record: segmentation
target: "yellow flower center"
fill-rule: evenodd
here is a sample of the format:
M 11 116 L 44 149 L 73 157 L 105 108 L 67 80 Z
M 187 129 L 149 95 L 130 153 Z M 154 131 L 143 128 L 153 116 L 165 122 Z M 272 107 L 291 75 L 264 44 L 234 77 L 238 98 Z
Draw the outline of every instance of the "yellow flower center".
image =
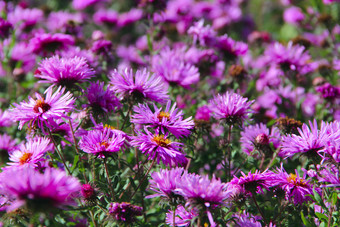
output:
M 33 154 L 31 153 L 26 153 L 26 152 L 20 157 L 19 161 L 20 165 L 22 165 L 28 162 L 31 158 Z
M 102 141 L 100 144 L 100 145 L 105 147 L 106 149 L 109 145 L 110 144 L 106 141 Z
M 170 118 L 170 113 L 162 111 L 158 114 L 157 119 L 158 117 L 159 121 L 162 121 L 163 118 L 166 118 L 168 121 Z
M 292 172 L 287 178 L 288 182 L 292 183 L 297 186 L 304 186 L 307 184 L 302 180 L 304 179 L 297 179 L 297 175 L 296 174 L 292 174 Z
M 155 136 L 154 134 L 153 141 L 157 143 L 157 145 L 161 146 L 162 147 L 166 147 L 172 142 L 168 139 L 166 139 L 165 140 L 164 135 L 160 135 L 156 134 Z
M 115 127 L 111 126 L 112 125 L 105 124 L 104 127 L 105 128 L 113 130 L 115 130 Z

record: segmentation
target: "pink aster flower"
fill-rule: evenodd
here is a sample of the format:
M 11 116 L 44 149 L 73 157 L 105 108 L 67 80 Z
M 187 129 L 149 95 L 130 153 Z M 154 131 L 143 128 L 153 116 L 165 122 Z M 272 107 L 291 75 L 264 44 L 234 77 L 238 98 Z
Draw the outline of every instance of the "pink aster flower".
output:
M 136 101 L 153 101 L 162 103 L 166 102 L 169 98 L 167 91 L 167 86 L 163 81 L 161 77 L 155 74 L 150 75 L 150 73 L 146 69 L 142 70 L 137 70 L 136 73 L 133 73 L 132 69 L 127 69 L 120 71 L 115 70 L 110 77 L 110 83 L 113 89 L 113 91 L 119 94 L 119 98 L 131 98 Z
M 10 136 L 5 133 L 6 134 L 0 134 L 0 164 L 3 164 L 8 161 L 9 154 L 14 150 L 17 149 L 17 143 L 16 139 L 12 139 Z
M 0 38 L 8 38 L 10 34 L 10 33 L 13 29 L 13 28 L 12 24 L 2 18 L 0 18 Z
M 321 94 L 323 98 L 331 101 L 333 100 L 340 99 L 340 87 L 338 87 L 334 86 L 329 83 L 326 83 L 322 85 L 316 87 L 315 90 Z
M 136 220 L 136 216 L 141 216 L 143 208 L 126 202 L 121 202 L 123 203 L 111 203 L 109 209 L 109 214 L 117 221 L 123 223 L 130 224 L 135 222 Z
M 108 10 L 100 9 L 100 10 L 96 12 L 93 16 L 93 20 L 97 23 L 100 24 L 104 24 L 112 26 L 117 24 L 118 20 L 118 14 L 116 11 L 112 10 Z
M 210 99 L 210 104 L 212 112 L 213 112 L 213 116 L 217 119 L 225 120 L 228 124 L 242 123 L 244 120 L 248 118 L 248 114 L 251 112 L 250 108 L 251 104 L 255 101 L 248 101 L 248 99 L 241 96 L 237 94 L 227 92 L 226 94 L 222 95 L 218 94 L 218 96 L 211 100 Z
M 44 125 L 49 126 L 49 122 L 57 119 L 64 118 L 68 118 L 66 113 L 74 109 L 74 104 L 75 100 L 70 92 L 64 94 L 65 88 L 59 87 L 57 91 L 53 92 L 52 88 L 50 88 L 45 91 L 46 97 L 42 97 L 40 94 L 36 93 L 36 100 L 28 96 L 29 102 L 23 101 L 19 104 L 14 103 L 14 108 L 11 109 L 12 113 L 11 112 L 12 119 L 19 122 L 19 129 L 21 129 L 26 122 L 30 128 L 34 127 L 36 125 L 43 130 Z
M 155 192 L 155 194 L 147 196 L 146 198 L 162 197 L 169 201 L 173 204 L 178 204 L 180 201 L 182 196 L 178 195 L 179 194 L 175 191 L 178 187 L 178 185 L 181 180 L 183 175 L 188 174 L 186 170 L 183 169 L 185 168 L 180 168 L 176 167 L 178 168 L 173 168 L 169 170 L 165 169 L 160 169 L 160 171 L 158 172 L 153 172 L 151 175 L 150 184 L 149 189 Z
M 13 125 L 13 121 L 12 123 L 11 118 L 10 112 L 6 111 L 8 110 L 2 111 L 0 108 L 0 127 L 9 127 Z
M 83 151 L 87 153 L 96 155 L 99 158 L 105 158 L 109 155 L 113 153 L 116 153 L 121 149 L 125 142 L 125 137 L 121 134 L 116 133 L 112 133 L 110 129 L 108 128 L 107 128 L 103 130 L 94 129 L 96 130 L 89 131 L 87 135 L 83 136 L 79 143 L 79 148 L 83 150 Z
M 210 46 L 216 42 L 216 37 L 217 33 L 208 25 L 204 26 L 204 21 L 205 20 L 201 19 L 188 29 L 188 34 L 192 36 L 193 38 L 193 43 L 199 42 L 201 46 Z
M 175 213 L 175 226 L 182 226 L 186 227 L 190 226 L 192 219 L 193 219 L 199 215 L 199 214 L 196 209 L 189 209 L 189 211 L 186 209 L 181 205 L 180 205 L 176 208 Z M 166 215 L 166 223 L 170 226 L 174 226 L 173 219 L 173 210 L 169 210 L 167 214 Z
M 58 55 L 52 56 L 54 57 L 44 59 L 40 64 L 35 74 L 35 77 L 41 79 L 39 82 L 42 83 L 50 83 L 54 86 L 64 86 L 67 88 L 71 88 L 75 86 L 75 84 L 79 84 L 84 82 L 88 80 L 94 76 L 95 72 L 91 69 L 87 63 L 85 58 L 80 57 L 66 58 L 59 57 Z
M 71 195 L 77 192 L 81 189 L 80 182 L 76 178 L 69 176 L 63 171 L 57 169 L 47 168 L 43 174 L 29 167 L 26 167 L 18 169 L 10 169 L 5 171 L 0 174 L 0 188 L 1 194 L 5 195 L 12 203 L 6 210 L 11 211 L 20 207 L 24 206 L 28 209 L 34 212 L 45 212 L 50 210 L 53 208 L 62 208 L 68 205 L 74 205 L 75 203 Z
M 135 114 L 131 116 L 131 122 L 139 124 L 151 125 L 149 126 L 156 128 L 164 134 L 165 134 L 167 129 L 171 133 L 177 138 L 184 137 L 182 136 L 187 136 L 191 133 L 190 130 L 194 127 L 194 123 L 190 116 L 188 119 L 183 119 L 183 112 L 176 108 L 176 102 L 171 108 L 171 101 L 168 101 L 166 108 L 163 110 L 154 105 L 154 110 L 153 112 L 147 104 L 142 105 L 134 106 L 133 111 L 134 109 Z
M 272 128 L 271 131 L 262 123 L 254 125 L 251 125 L 245 128 L 241 133 L 241 139 L 240 139 L 243 150 L 245 153 L 250 154 L 254 149 L 258 149 L 262 150 L 269 146 L 270 143 L 272 143 L 275 149 L 279 147 L 280 143 L 280 137 L 281 137 L 279 129 L 275 127 Z
M 272 175 L 272 179 L 274 186 L 280 188 L 285 191 L 286 195 L 286 199 L 290 201 L 293 201 L 295 205 L 300 204 L 301 204 L 306 201 L 311 201 L 312 199 L 308 196 L 306 196 L 310 194 L 313 195 L 313 186 L 310 182 L 310 180 L 305 180 L 305 176 L 301 177 L 299 175 L 297 171 L 298 170 L 295 170 L 295 174 L 289 174 L 284 170 L 282 166 Z M 319 193 L 321 192 L 320 188 L 315 188 L 315 190 Z
M 137 136 L 133 137 L 131 143 L 132 146 L 138 147 L 141 152 L 147 155 L 148 160 L 152 160 L 157 159 L 158 165 L 161 159 L 164 165 L 169 166 L 174 165 L 178 166 L 179 165 L 183 165 L 187 163 L 186 155 L 182 153 L 182 148 L 183 144 L 178 142 L 174 142 L 169 139 L 167 135 L 160 134 L 157 131 L 153 134 L 145 128 L 146 134 L 142 133 L 141 131 L 137 132 Z
M 153 70 L 159 74 L 167 83 L 181 86 L 187 89 L 189 89 L 192 84 L 196 84 L 199 80 L 200 76 L 198 68 L 183 59 L 184 49 L 172 50 L 168 48 L 164 48 L 166 49 L 161 50 L 159 54 L 154 56 L 152 59 L 152 66 Z
M 142 19 L 143 15 L 143 10 L 141 9 L 136 9 L 134 8 L 129 11 L 121 14 L 118 17 L 117 25 L 120 27 L 124 27 Z
M 218 37 L 216 44 L 216 48 L 218 48 L 224 56 L 226 59 L 231 60 L 229 59 L 233 60 L 238 57 L 241 56 L 245 56 L 248 51 L 248 45 L 245 43 L 237 41 L 235 41 L 229 37 L 225 33 L 225 35 Z
M 110 113 L 110 112 L 118 110 L 121 106 L 121 104 L 118 99 L 114 94 L 109 85 L 105 91 L 104 86 L 104 82 L 100 82 L 98 81 L 95 83 L 91 83 L 87 90 L 85 97 L 86 96 L 88 100 L 88 104 L 85 104 L 85 107 L 90 107 L 94 114 L 97 115 L 97 114 L 101 115 L 105 113 Z
M 30 44 L 32 47 L 34 53 L 38 54 L 42 53 L 47 56 L 47 53 L 53 53 L 57 50 L 66 49 L 70 46 L 74 46 L 75 40 L 71 35 L 59 33 L 54 34 L 44 33 L 42 34 L 37 34 L 30 40 Z
M 257 170 L 253 173 L 249 172 L 247 176 L 245 173 L 241 172 L 242 176 L 240 178 L 234 177 L 230 182 L 228 185 L 228 188 L 233 188 L 230 186 L 235 185 L 239 186 L 243 189 L 242 190 L 246 195 L 251 196 L 255 195 L 255 193 L 264 193 L 264 189 L 268 190 L 273 184 L 271 180 L 271 172 L 261 172 Z
M 292 156 L 297 153 L 301 153 L 306 155 L 311 158 L 316 158 L 320 156 L 319 151 L 323 150 L 326 144 L 332 137 L 332 136 L 328 134 L 323 125 L 319 131 L 316 120 L 313 122 L 309 122 L 309 126 L 303 123 L 301 130 L 300 128 L 297 129 L 300 135 L 295 135 L 295 134 L 284 136 L 282 139 L 281 147 L 280 156 L 287 158 Z
M 43 11 L 39 9 L 34 8 L 32 9 L 24 9 L 20 7 L 15 7 L 14 11 L 10 12 L 7 17 L 9 22 L 14 26 L 22 31 L 26 30 L 30 30 L 35 25 L 39 22 L 43 20 Z
M 83 10 L 90 6 L 94 5 L 100 2 L 104 2 L 107 0 L 73 0 L 72 3 L 73 8 L 76 10 Z
M 301 8 L 293 6 L 288 8 L 284 11 L 283 17 L 285 22 L 295 25 L 297 25 L 302 21 L 304 20 L 305 16 L 302 11 Z
M 48 150 L 51 150 L 50 141 L 48 138 L 39 137 L 34 139 L 30 139 L 25 143 L 27 144 L 22 144 L 16 149 L 11 152 L 9 157 L 10 163 L 6 163 L 10 166 L 4 167 L 7 168 L 12 168 L 20 166 L 20 167 L 24 166 L 29 165 L 36 167 L 38 162 L 43 161 L 44 159 L 43 155 L 44 156 Z

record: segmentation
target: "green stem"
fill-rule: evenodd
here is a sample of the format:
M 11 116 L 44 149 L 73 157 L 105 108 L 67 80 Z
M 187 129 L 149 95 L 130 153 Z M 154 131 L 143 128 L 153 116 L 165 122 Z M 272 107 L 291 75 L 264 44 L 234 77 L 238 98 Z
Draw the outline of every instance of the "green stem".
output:
M 113 191 L 111 180 L 109 174 L 107 165 L 106 160 L 106 158 L 104 158 L 104 165 L 106 173 L 107 180 L 111 193 L 112 198 L 115 202 L 116 200 L 114 194 L 114 189 Z

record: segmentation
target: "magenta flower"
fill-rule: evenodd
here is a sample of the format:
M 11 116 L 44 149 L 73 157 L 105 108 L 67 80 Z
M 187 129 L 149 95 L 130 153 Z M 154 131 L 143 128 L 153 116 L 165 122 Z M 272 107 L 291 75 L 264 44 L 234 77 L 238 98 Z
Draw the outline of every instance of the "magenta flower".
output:
M 305 175 L 304 177 L 300 177 L 297 171 L 298 170 L 295 170 L 295 174 L 289 174 L 284 170 L 282 166 L 281 167 L 281 168 L 276 171 L 272 176 L 272 180 L 274 185 L 279 188 L 280 188 L 285 191 L 286 195 L 286 199 L 290 201 L 293 201 L 295 205 L 300 204 L 301 204 L 306 201 L 311 201 L 312 199 L 308 196 L 306 196 L 310 194 L 313 195 L 313 186 L 310 182 L 310 181 L 305 179 Z M 319 193 L 321 192 L 320 188 L 315 188 L 315 190 Z
M 16 139 L 12 139 L 10 136 L 5 133 L 6 134 L 0 134 L 0 164 L 4 164 L 8 159 L 9 155 L 13 150 L 17 149 L 17 143 Z
M 118 14 L 116 11 L 112 10 L 108 10 L 100 9 L 100 10 L 96 12 L 93 16 L 93 20 L 97 23 L 100 24 L 104 24 L 112 26 L 116 25 L 118 21 Z
M 232 188 L 231 185 L 237 185 L 241 187 L 244 193 L 248 195 L 249 196 L 255 195 L 255 193 L 264 193 L 264 189 L 268 190 L 273 184 L 271 180 L 271 172 L 265 172 L 261 173 L 257 170 L 253 173 L 249 172 L 248 175 L 247 175 L 242 172 L 241 171 L 242 177 L 239 178 L 235 177 L 231 180 L 228 186 L 228 188 Z
M 204 26 L 204 21 L 205 20 L 201 19 L 188 29 L 188 34 L 192 36 L 193 38 L 193 43 L 199 42 L 201 46 L 211 46 L 216 42 L 217 36 L 216 38 L 217 34 L 209 25 Z
M 83 83 L 93 77 L 95 73 L 88 65 L 85 58 L 80 57 L 66 58 L 62 58 L 57 55 L 53 56 L 54 57 L 44 59 L 40 64 L 35 74 L 35 77 L 41 79 L 39 82 L 42 83 L 50 83 L 54 86 L 64 86 L 67 88 L 73 88 L 77 84 Z
M 245 43 L 237 41 L 235 41 L 229 37 L 225 33 L 225 35 L 218 37 L 216 44 L 216 48 L 218 48 L 223 55 L 229 60 L 233 60 L 238 57 L 240 56 L 244 56 L 248 51 L 248 45 Z
M 16 149 L 11 152 L 9 157 L 10 163 L 6 163 L 10 166 L 4 167 L 7 168 L 15 168 L 19 166 L 21 167 L 23 166 L 30 165 L 36 167 L 38 162 L 43 161 L 44 159 L 44 155 L 45 155 L 47 151 L 52 149 L 52 146 L 50 146 L 50 141 L 48 138 L 38 137 L 38 138 L 27 140 L 26 144 L 22 144 Z
M 182 178 L 182 175 L 188 174 L 186 170 L 183 169 L 185 168 L 180 168 L 176 167 L 178 168 L 173 168 L 169 170 L 165 169 L 160 169 L 160 171 L 158 172 L 153 172 L 151 175 L 150 184 L 149 189 L 155 192 L 155 194 L 147 196 L 146 198 L 162 197 L 170 201 L 171 203 L 178 204 L 177 198 L 179 200 L 181 196 L 175 191 L 178 187 L 178 185 Z
M 251 104 L 255 101 L 248 101 L 248 99 L 241 96 L 237 94 L 227 92 L 226 94 L 222 95 L 218 94 L 218 96 L 211 100 L 210 99 L 210 104 L 212 112 L 213 112 L 213 116 L 217 119 L 225 120 L 228 124 L 234 124 L 236 123 L 241 124 L 244 120 L 248 118 L 248 114 L 251 112 L 250 108 Z
M 103 2 L 107 0 L 73 0 L 72 3 L 73 8 L 76 10 L 83 10 L 92 5 L 94 5 L 100 2 Z
M 162 78 L 153 73 L 150 77 L 150 73 L 145 69 L 142 71 L 138 69 L 134 75 L 132 69 L 128 70 L 127 68 L 121 72 L 116 70 L 111 74 L 110 79 L 110 83 L 113 89 L 113 91 L 119 94 L 119 98 L 132 98 L 132 99 L 140 102 L 145 101 L 153 101 L 161 103 L 165 102 L 169 99 L 169 95 L 167 93 L 167 88 L 166 84 L 162 80 Z
M 83 150 L 83 151 L 87 153 L 96 155 L 99 158 L 105 158 L 109 155 L 113 153 L 116 153 L 121 149 L 125 142 L 125 138 L 122 134 L 116 133 L 112 133 L 111 129 L 107 128 L 103 129 L 105 130 L 100 130 L 96 129 L 91 131 L 89 131 L 87 135 L 83 136 L 79 143 L 79 148 Z
M 36 125 L 43 130 L 44 125 L 49 126 L 51 121 L 62 118 L 68 118 L 66 113 L 74 109 L 74 104 L 75 100 L 70 92 L 63 95 L 65 88 L 59 87 L 57 91 L 53 93 L 52 87 L 45 91 L 46 97 L 44 98 L 38 93 L 35 94 L 36 100 L 28 96 L 29 102 L 23 101 L 19 104 L 14 103 L 14 108 L 11 109 L 12 113 L 11 112 L 12 119 L 19 122 L 19 129 L 22 129 L 23 125 L 28 122 L 28 127 L 32 128 Z
M 80 191 L 81 187 L 78 179 L 66 175 L 66 173 L 57 169 L 47 168 L 43 174 L 29 167 L 23 167 L 25 168 L 13 169 L 8 169 L 0 174 L 0 190 L 2 195 L 9 199 L 12 203 L 6 210 L 11 211 L 20 207 L 24 206 L 28 209 L 34 212 L 45 212 L 50 210 L 53 208 L 62 208 L 66 206 L 75 204 L 72 198 L 72 194 Z
M 86 96 L 88 100 L 88 104 L 85 104 L 85 107 L 90 107 L 94 114 L 97 115 L 97 114 L 101 115 L 106 113 L 107 114 L 113 111 L 117 111 L 122 106 L 118 99 L 114 94 L 114 93 L 109 86 L 108 86 L 106 90 L 104 90 L 104 82 L 100 82 L 98 81 L 95 83 L 91 83 L 87 90 L 85 97 Z
M 189 89 L 192 84 L 195 84 L 199 81 L 200 75 L 197 67 L 196 67 L 190 63 L 186 62 L 183 58 L 184 54 L 182 50 L 173 50 L 166 48 L 157 55 L 152 58 L 152 66 L 153 70 L 159 74 L 167 83 L 181 86 L 187 89 Z
M 280 143 L 280 137 L 281 137 L 279 129 L 275 127 L 271 128 L 271 133 L 268 128 L 262 123 L 254 125 L 251 125 L 247 127 L 241 132 L 241 136 L 242 136 L 240 140 L 243 150 L 245 153 L 250 154 L 254 149 L 258 149 L 263 150 L 263 148 L 268 147 L 271 142 L 272 144 L 275 149 L 279 147 Z
M 13 27 L 11 23 L 1 18 L 0 19 L 0 38 L 9 38 L 7 37 L 11 34 L 10 33 L 13 29 Z
M 91 51 L 97 54 L 109 55 L 112 47 L 112 42 L 108 40 L 106 40 L 100 39 L 102 40 L 97 40 L 92 44 Z
M 0 127 L 9 127 L 13 125 L 13 122 L 11 120 L 11 116 L 10 112 L 6 110 L 4 111 L 3 112 L 0 108 Z
M 123 13 L 118 16 L 118 20 L 117 25 L 122 28 L 142 19 L 143 15 L 143 11 L 142 9 L 138 9 L 132 8 L 130 11 L 126 12 Z
M 32 47 L 34 53 L 38 54 L 42 53 L 47 56 L 47 53 L 53 53 L 57 50 L 66 49 L 70 46 L 74 45 L 75 41 L 75 39 L 70 35 L 60 33 L 52 34 L 46 33 L 42 33 L 44 34 L 37 34 L 30 40 L 30 44 Z
M 332 136 L 328 134 L 323 126 L 319 131 L 316 120 L 313 122 L 309 122 L 309 126 L 303 123 L 301 130 L 300 128 L 297 129 L 300 135 L 295 135 L 295 134 L 284 136 L 282 139 L 281 147 L 280 156 L 287 158 L 292 156 L 297 153 L 302 153 L 306 155 L 311 158 L 316 158 L 320 156 L 319 151 L 323 150 L 326 144 L 331 138 Z
M 137 147 L 141 150 L 143 154 L 147 155 L 148 160 L 152 160 L 157 159 L 158 165 L 161 159 L 164 165 L 168 166 L 177 165 L 175 166 L 187 164 L 187 160 L 185 156 L 182 152 L 182 148 L 183 144 L 178 142 L 174 142 L 169 139 L 167 135 L 160 134 L 156 131 L 155 135 L 150 132 L 145 128 L 146 135 L 140 131 L 136 133 L 138 135 L 132 138 L 131 145 Z
M 323 98 L 331 101 L 333 100 L 340 99 L 340 88 L 332 85 L 330 83 L 326 83 L 322 85 L 316 87 L 315 90 L 321 94 Z
M 43 20 L 43 11 L 39 9 L 33 8 L 35 9 L 24 9 L 20 7 L 15 7 L 14 11 L 8 13 L 8 20 L 13 26 L 17 28 L 21 31 L 27 30 L 28 31 L 33 28 L 34 25 Z
M 176 208 L 175 213 L 175 226 L 182 226 L 186 227 L 190 226 L 192 219 L 193 219 L 199 215 L 198 211 L 195 209 L 186 210 L 182 205 L 180 205 Z M 167 214 L 166 215 L 166 222 L 169 226 L 173 226 L 173 210 L 169 210 Z
M 157 108 L 155 104 L 153 112 L 147 104 L 136 106 L 132 109 L 137 113 L 131 116 L 131 122 L 139 124 L 151 125 L 149 126 L 156 128 L 164 134 L 165 134 L 167 129 L 171 133 L 177 138 L 184 137 L 182 136 L 187 136 L 191 133 L 190 130 L 194 127 L 194 123 L 190 116 L 188 119 L 183 119 L 183 114 L 176 106 L 176 102 L 171 108 L 171 101 L 168 102 L 166 107 L 163 112 L 162 108 Z
M 283 17 L 285 22 L 295 25 L 297 25 L 302 21 L 304 20 L 305 16 L 302 11 L 301 8 L 293 6 L 288 8 L 284 11 Z
M 143 211 L 142 207 L 137 206 L 126 202 L 121 202 L 123 203 L 111 203 L 109 209 L 109 213 L 116 221 L 129 224 L 134 223 L 136 220 L 136 216 L 141 216 Z

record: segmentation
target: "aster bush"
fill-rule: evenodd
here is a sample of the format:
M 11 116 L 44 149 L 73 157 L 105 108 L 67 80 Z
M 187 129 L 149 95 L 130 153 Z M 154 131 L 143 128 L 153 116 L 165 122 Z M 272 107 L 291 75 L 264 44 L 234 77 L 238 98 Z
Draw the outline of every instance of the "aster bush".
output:
M 302 0 L 149 0 L 127 1 L 99 0 L 22 0 L 0 1 L 0 226 L 256 226 L 338 226 L 340 218 L 340 34 L 340 0 Z

